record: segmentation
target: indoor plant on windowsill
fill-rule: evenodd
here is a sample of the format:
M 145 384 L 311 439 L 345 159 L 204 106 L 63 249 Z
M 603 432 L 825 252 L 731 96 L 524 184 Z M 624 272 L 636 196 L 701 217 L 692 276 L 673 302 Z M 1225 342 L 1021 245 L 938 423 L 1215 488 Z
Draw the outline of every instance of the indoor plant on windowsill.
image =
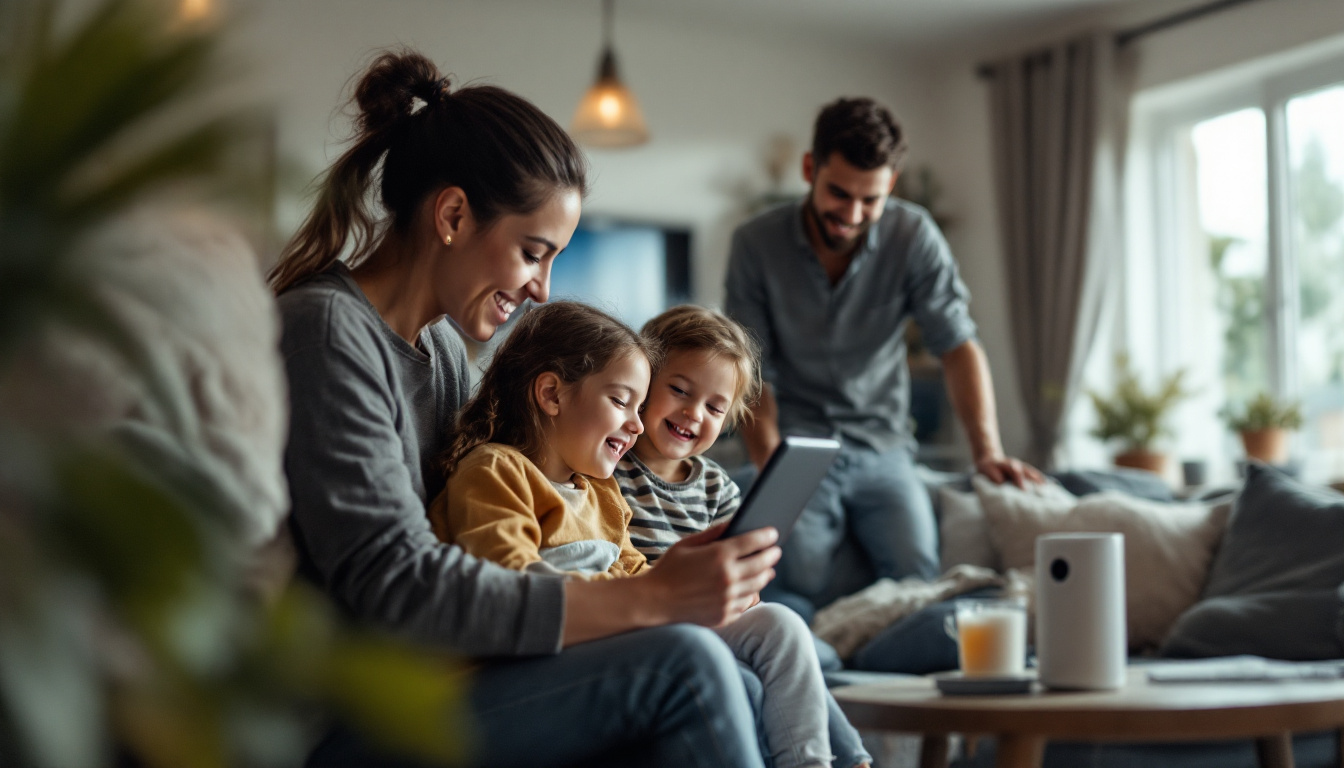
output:
M 1170 433 L 1166 421 L 1172 408 L 1191 393 L 1184 386 L 1185 370 L 1180 370 L 1165 378 L 1154 392 L 1146 390 L 1130 366 L 1128 356 L 1122 353 L 1116 356 L 1116 385 L 1111 395 L 1104 395 L 1093 390 L 1087 391 L 1097 413 L 1097 423 L 1091 434 L 1104 441 L 1118 441 L 1123 449 L 1113 457 L 1117 466 L 1137 468 L 1163 474 L 1166 464 L 1166 455 L 1153 449 L 1158 438 Z
M 1300 403 L 1293 401 L 1280 401 L 1267 392 L 1261 392 L 1238 410 L 1228 405 L 1220 413 L 1229 429 L 1239 434 L 1247 458 L 1273 465 L 1283 465 L 1288 457 L 1288 432 L 1301 428 L 1302 422 Z

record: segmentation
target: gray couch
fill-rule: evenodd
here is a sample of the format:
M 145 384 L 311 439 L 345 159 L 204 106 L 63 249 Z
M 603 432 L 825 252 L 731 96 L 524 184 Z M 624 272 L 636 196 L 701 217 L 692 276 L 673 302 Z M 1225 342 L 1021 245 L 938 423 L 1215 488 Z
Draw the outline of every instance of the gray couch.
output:
M 1153 658 L 1134 659 L 1135 663 L 1160 664 L 1166 659 L 1211 657 L 1247 654 L 1287 660 L 1344 659 L 1344 496 L 1329 489 L 1308 487 L 1270 468 L 1253 465 L 1233 504 L 1231 515 L 1215 552 L 1200 599 L 1180 616 Z M 1158 766 L 1237 768 L 1259 765 L 1252 740 L 1174 744 L 1104 744 L 1055 742 L 1048 745 L 1043 764 L 1048 768 Z M 850 665 L 922 674 L 955 666 L 955 650 L 942 634 L 942 617 L 951 606 L 935 605 L 888 628 L 882 659 L 862 658 L 862 651 L 848 661 Z M 1072 473 L 1058 478 L 1076 494 L 1117 489 L 1159 500 L 1171 498 L 1163 485 L 1128 473 Z M 1297 766 L 1340 766 L 1340 732 L 1295 735 L 1294 752 Z M 864 734 L 883 768 L 913 763 L 918 754 L 912 743 Z M 963 768 L 994 765 L 993 739 L 981 739 L 973 756 L 959 755 L 953 764 Z M 832 687 L 880 679 L 881 674 L 833 667 L 826 676 Z

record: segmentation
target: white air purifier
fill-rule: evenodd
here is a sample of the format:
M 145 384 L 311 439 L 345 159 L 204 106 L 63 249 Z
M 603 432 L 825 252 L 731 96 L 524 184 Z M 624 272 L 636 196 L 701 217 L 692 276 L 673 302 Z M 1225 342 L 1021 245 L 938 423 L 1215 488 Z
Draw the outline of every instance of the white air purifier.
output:
M 1124 539 L 1120 533 L 1060 533 L 1041 535 L 1036 542 L 1036 645 L 1039 681 L 1048 688 L 1072 690 L 1095 690 L 1118 689 L 1124 685 L 1126 674 L 1127 640 L 1125 608 Z

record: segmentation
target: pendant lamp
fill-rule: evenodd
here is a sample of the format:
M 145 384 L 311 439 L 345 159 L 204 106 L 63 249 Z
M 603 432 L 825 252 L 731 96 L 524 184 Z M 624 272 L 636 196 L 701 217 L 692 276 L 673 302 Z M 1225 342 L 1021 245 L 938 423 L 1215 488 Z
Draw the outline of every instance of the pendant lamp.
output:
M 641 110 L 633 94 L 619 79 L 612 40 L 612 0 L 603 0 L 603 48 L 596 81 L 583 97 L 576 109 L 570 133 L 579 141 L 597 147 L 629 147 L 645 143 L 650 138 Z

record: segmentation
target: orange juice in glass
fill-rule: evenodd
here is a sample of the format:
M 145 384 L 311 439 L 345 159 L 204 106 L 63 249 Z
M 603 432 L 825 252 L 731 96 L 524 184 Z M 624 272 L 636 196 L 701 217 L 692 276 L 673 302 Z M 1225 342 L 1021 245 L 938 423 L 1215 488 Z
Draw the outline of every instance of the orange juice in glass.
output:
M 957 601 L 955 614 L 947 616 L 946 625 L 947 632 L 958 644 L 960 668 L 966 677 L 998 677 L 1023 675 L 1025 666 L 1027 623 L 1025 599 L 970 599 Z

